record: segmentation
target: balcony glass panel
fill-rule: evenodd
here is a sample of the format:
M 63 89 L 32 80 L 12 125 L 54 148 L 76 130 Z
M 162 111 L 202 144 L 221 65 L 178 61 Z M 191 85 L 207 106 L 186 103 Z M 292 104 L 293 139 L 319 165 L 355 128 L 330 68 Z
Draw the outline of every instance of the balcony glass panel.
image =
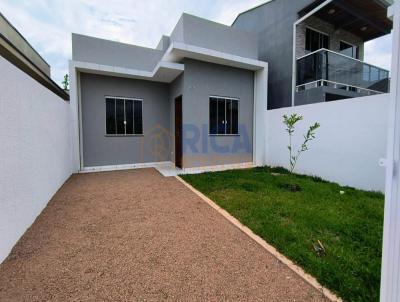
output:
M 381 92 L 388 92 L 389 88 L 389 75 L 388 71 L 342 55 L 328 50 L 323 49 L 318 51 L 297 60 L 297 85 L 301 85 L 315 81 L 324 80 L 346 85 L 373 90 Z

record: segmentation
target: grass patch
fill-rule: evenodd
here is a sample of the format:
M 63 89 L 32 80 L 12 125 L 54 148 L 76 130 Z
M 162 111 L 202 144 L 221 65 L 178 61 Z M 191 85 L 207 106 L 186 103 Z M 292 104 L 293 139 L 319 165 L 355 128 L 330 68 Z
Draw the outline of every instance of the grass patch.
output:
M 289 258 L 298 264 L 306 271 L 317 278 L 320 283 L 335 292 L 346 301 L 379 301 L 381 254 L 384 205 L 384 195 L 376 192 L 367 192 L 325 181 L 320 178 L 301 175 L 290 175 L 286 169 L 265 167 L 249 169 L 207 173 L 181 176 L 181 177 L 209 197 Z M 314 246 L 319 240 L 326 250 L 323 256 L 316 252 Z M 301 190 L 293 190 L 294 186 L 299 186 Z

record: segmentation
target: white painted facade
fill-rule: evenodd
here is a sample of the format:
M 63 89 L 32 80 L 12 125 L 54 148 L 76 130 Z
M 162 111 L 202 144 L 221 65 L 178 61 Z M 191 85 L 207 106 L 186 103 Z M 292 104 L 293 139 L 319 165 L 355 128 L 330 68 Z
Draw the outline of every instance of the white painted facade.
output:
M 76 137 L 73 131 L 74 117 L 71 110 L 72 104 L 62 99 L 27 75 L 4 58 L 0 56 L 0 68 L 2 76 L 0 82 L 0 135 L 1 139 L 0 148 L 1 167 L 0 184 L 0 263 L 4 260 L 19 239 L 34 221 L 54 194 L 73 172 L 77 172 L 76 159 L 74 159 L 73 141 Z
M 400 158 L 400 56 L 399 52 L 400 42 L 400 1 L 396 0 L 389 10 L 388 15 L 393 21 L 392 65 L 391 93 L 387 136 L 388 138 L 386 159 L 382 161 L 386 167 L 385 207 L 384 218 L 383 251 L 382 258 L 381 279 L 380 302 L 395 302 L 400 301 L 400 164 L 399 166 Z
M 266 120 L 267 126 L 267 137 L 266 141 L 267 165 L 289 167 L 288 137 L 283 122 L 282 115 L 296 113 L 302 115 L 305 119 L 297 123 L 293 141 L 293 147 L 296 151 L 303 140 L 303 136 L 311 124 L 318 122 L 322 125 L 316 132 L 316 139 L 309 143 L 309 150 L 301 155 L 295 171 L 302 174 L 315 175 L 337 183 L 362 189 L 384 191 L 385 183 L 385 171 L 379 165 L 379 159 L 386 155 L 387 122 L 390 94 L 380 95 L 322 103 L 272 110 L 268 111 Z

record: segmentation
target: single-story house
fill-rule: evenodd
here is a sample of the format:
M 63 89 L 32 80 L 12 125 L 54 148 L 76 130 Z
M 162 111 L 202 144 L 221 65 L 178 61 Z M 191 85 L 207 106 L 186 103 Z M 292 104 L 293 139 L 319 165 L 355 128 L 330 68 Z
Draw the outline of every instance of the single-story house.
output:
M 194 169 L 217 166 L 252 165 L 262 165 L 264 161 L 265 118 L 267 105 L 267 63 L 258 59 L 257 36 L 253 34 L 187 14 L 183 14 L 170 36 L 163 36 L 155 49 L 140 47 L 76 34 L 72 35 L 72 60 L 70 64 L 71 88 L 71 99 L 78 102 L 80 164 L 83 171 L 130 167 L 152 166 L 167 162 L 171 162 L 181 169 Z

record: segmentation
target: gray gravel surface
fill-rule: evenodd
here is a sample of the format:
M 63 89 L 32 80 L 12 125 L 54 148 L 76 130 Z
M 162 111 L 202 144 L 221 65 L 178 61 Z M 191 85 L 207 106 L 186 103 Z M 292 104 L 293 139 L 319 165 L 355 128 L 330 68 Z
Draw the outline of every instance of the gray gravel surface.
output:
M 133 170 L 73 175 L 56 194 L 0 267 L 0 301 L 226 301 L 326 301 L 320 293 L 229 222 L 176 179 L 163 177 L 154 169 Z

